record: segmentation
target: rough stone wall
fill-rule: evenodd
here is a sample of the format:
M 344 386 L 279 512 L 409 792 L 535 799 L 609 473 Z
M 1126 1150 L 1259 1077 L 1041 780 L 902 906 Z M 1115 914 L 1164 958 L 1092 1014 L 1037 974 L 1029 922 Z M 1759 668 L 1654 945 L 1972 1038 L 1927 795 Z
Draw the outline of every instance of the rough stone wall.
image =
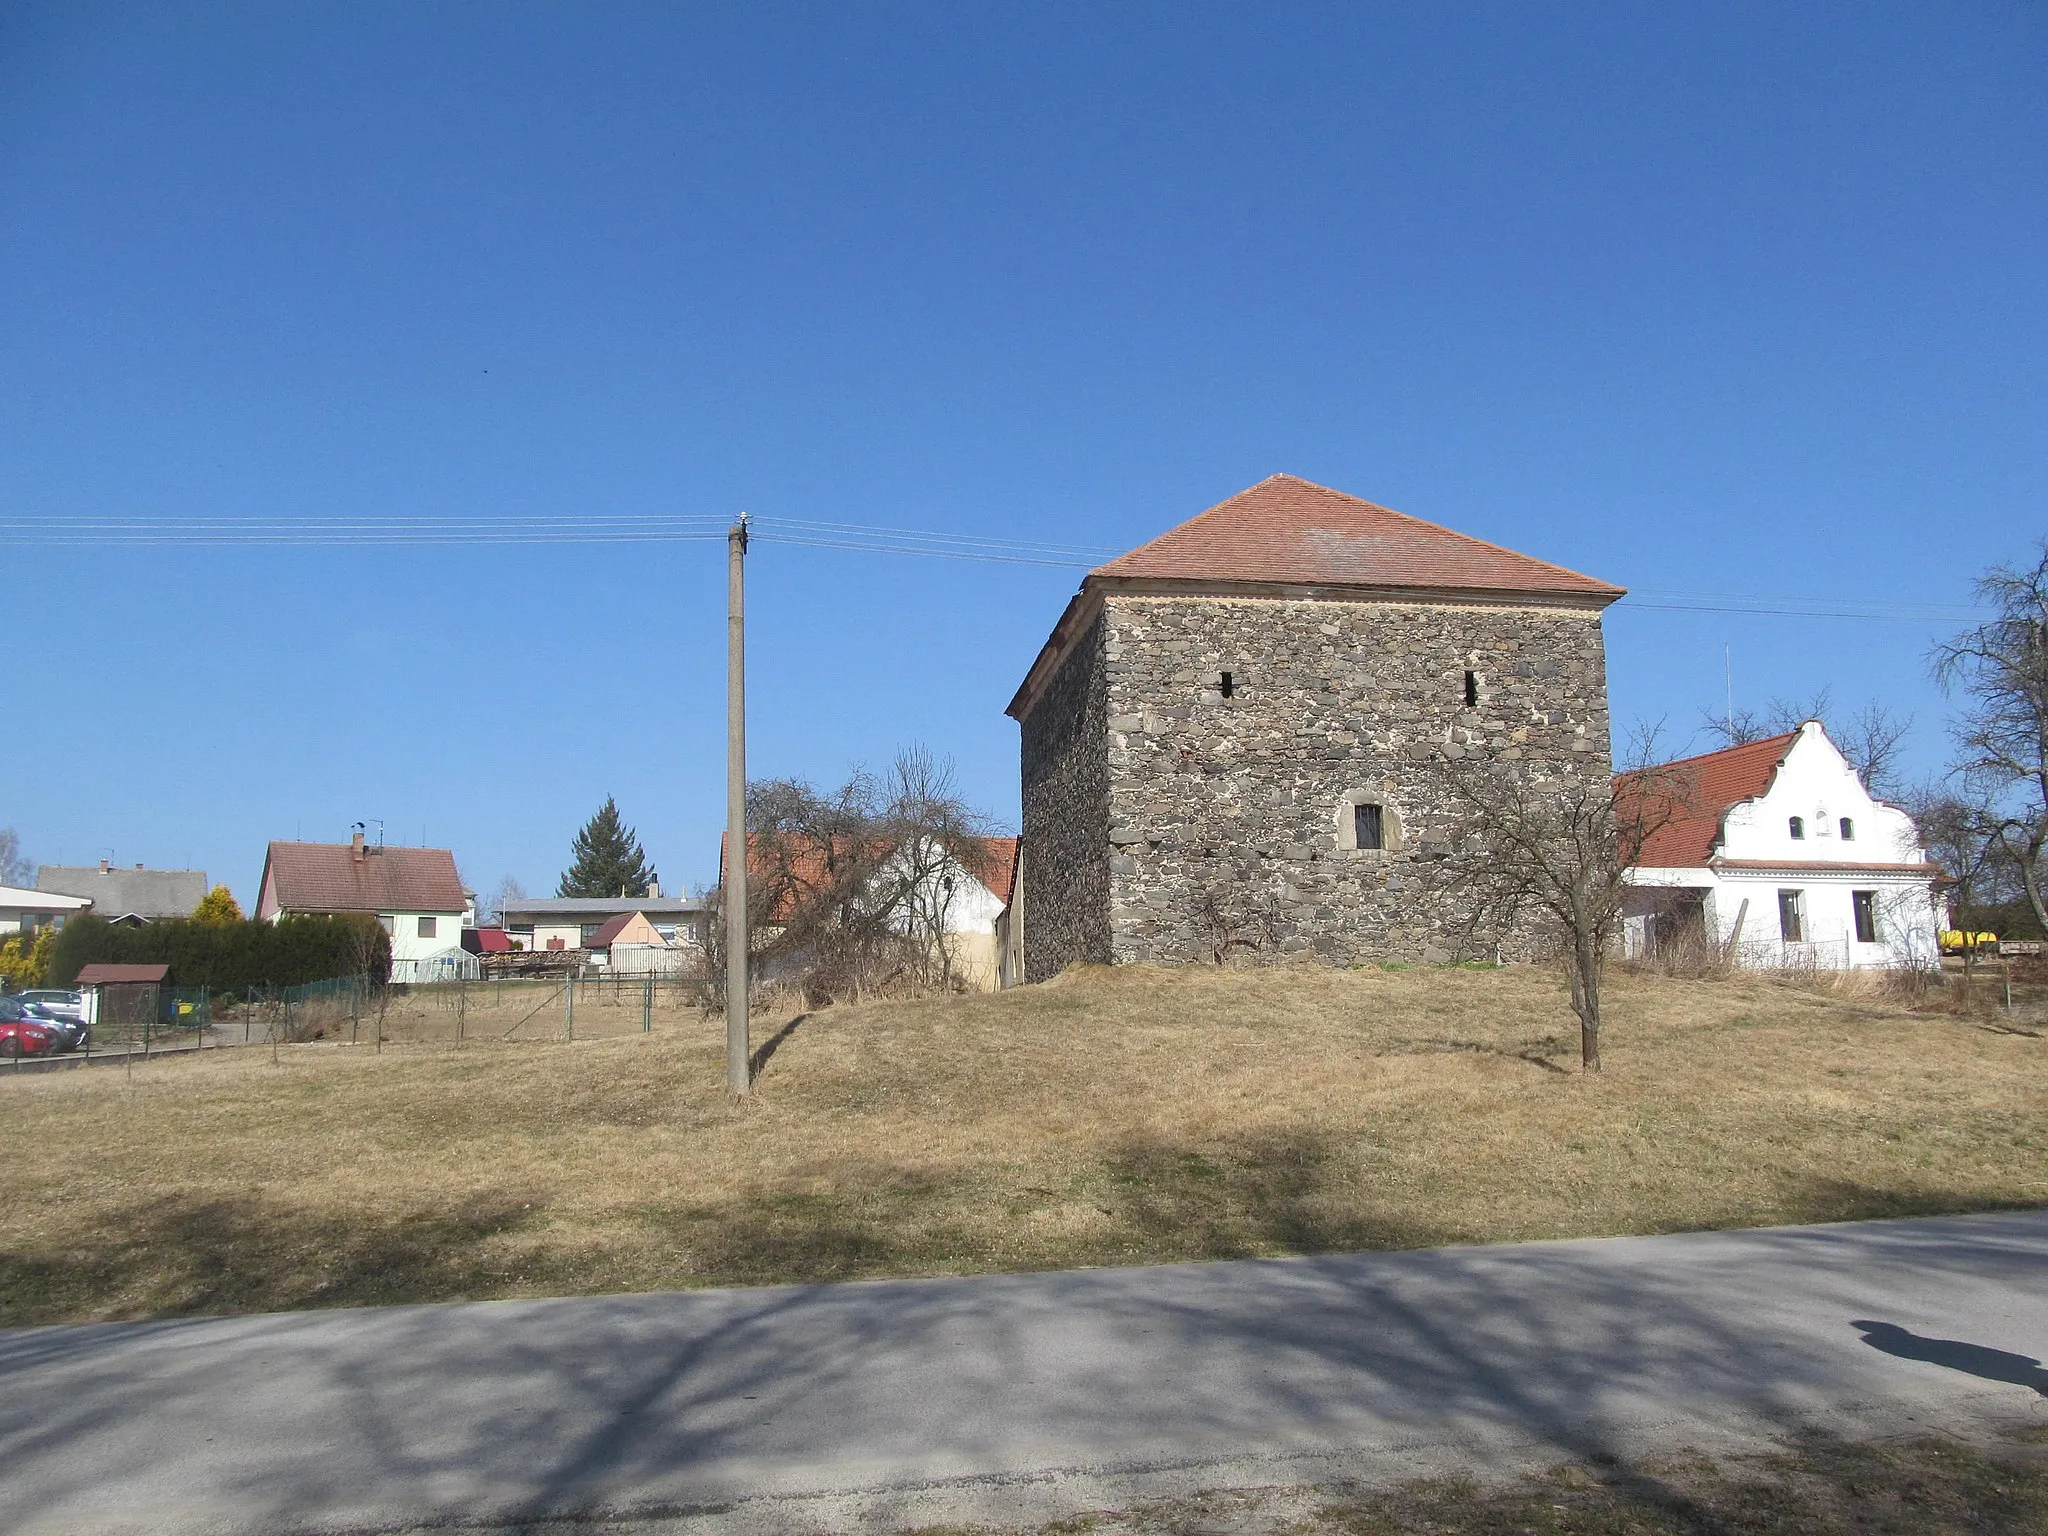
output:
M 1109 768 L 1102 622 L 1099 618 L 1077 642 L 1021 724 L 1024 981 L 1046 980 L 1075 960 L 1102 963 L 1111 961 L 1109 865 Z
M 1451 959 L 1472 915 L 1458 905 L 1456 870 L 1486 857 L 1482 842 L 1449 835 L 1461 812 L 1446 779 L 1445 755 L 1483 754 L 1553 772 L 1604 778 L 1610 770 L 1603 638 L 1596 614 L 1561 610 L 1170 596 L 1110 598 L 1105 605 L 1101 651 L 1107 694 L 1109 948 L 1116 963 L 1317 958 L 1337 964 L 1380 959 Z M 1381 852 L 1347 847 L 1350 806 L 1361 799 L 1382 805 L 1389 845 Z M 1465 707 L 1465 671 L 1476 673 L 1477 706 Z

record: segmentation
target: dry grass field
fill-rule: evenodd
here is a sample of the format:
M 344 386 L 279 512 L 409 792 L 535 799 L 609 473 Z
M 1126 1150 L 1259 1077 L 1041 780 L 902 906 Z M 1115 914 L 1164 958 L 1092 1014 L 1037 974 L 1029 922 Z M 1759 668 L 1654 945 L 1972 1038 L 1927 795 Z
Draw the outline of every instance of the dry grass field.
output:
M 137 1067 L 0 1075 L 0 1123 L 13 1154 L 0 1222 L 0 1320 L 10 1324 L 779 1281 L 985 1271 L 1686 1229 L 2048 1204 L 2048 1030 L 1992 1017 L 1962 1018 L 1756 980 L 1701 982 L 1616 976 L 1601 1076 L 1581 1076 L 1561 980 L 1534 969 L 1256 972 L 1129 969 L 1076 972 L 1051 985 L 986 997 L 872 1004 L 756 1021 L 764 1062 L 755 1103 L 734 1108 L 723 1095 L 722 1020 L 664 1011 L 652 1029 L 569 1043 L 314 1044 L 210 1052 Z

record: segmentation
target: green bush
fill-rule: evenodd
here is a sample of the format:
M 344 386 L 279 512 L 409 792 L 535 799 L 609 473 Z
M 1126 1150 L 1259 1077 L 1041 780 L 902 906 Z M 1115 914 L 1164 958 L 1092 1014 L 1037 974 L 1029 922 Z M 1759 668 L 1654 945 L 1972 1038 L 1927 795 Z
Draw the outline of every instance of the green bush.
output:
M 347 914 L 332 916 L 294 916 L 278 921 L 161 921 L 137 927 L 116 925 L 90 915 L 71 919 L 57 935 L 45 980 L 48 985 L 69 985 L 83 966 L 93 963 L 167 963 L 172 985 L 230 990 L 268 986 L 287 986 L 367 973 L 376 982 L 389 978 L 390 938 L 372 915 Z

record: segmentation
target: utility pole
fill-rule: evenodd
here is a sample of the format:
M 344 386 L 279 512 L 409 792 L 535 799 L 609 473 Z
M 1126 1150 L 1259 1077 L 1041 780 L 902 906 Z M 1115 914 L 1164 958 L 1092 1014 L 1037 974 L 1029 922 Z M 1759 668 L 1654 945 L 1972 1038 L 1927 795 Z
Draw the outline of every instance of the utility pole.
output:
M 747 888 L 744 627 L 744 559 L 748 541 L 747 519 L 744 513 L 728 533 L 729 575 L 727 787 L 728 813 L 724 883 L 726 942 L 727 1079 L 730 1095 L 741 1099 L 750 1093 L 749 969 Z

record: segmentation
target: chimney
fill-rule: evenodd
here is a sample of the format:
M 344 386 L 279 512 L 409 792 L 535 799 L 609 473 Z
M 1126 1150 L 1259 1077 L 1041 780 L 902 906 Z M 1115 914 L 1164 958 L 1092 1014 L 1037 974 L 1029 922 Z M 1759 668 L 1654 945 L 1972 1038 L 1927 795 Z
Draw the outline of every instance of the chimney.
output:
M 110 872 L 110 860 L 103 857 L 100 861 L 99 868 L 101 873 L 106 873 Z
M 138 862 L 135 866 L 136 871 L 142 871 L 145 867 L 144 863 Z
M 648 888 L 648 897 L 657 899 L 662 897 L 662 893 L 658 880 L 650 880 Z
M 352 833 L 351 848 L 351 854 L 354 861 L 360 863 L 366 859 L 365 834 L 362 830 L 357 830 Z

